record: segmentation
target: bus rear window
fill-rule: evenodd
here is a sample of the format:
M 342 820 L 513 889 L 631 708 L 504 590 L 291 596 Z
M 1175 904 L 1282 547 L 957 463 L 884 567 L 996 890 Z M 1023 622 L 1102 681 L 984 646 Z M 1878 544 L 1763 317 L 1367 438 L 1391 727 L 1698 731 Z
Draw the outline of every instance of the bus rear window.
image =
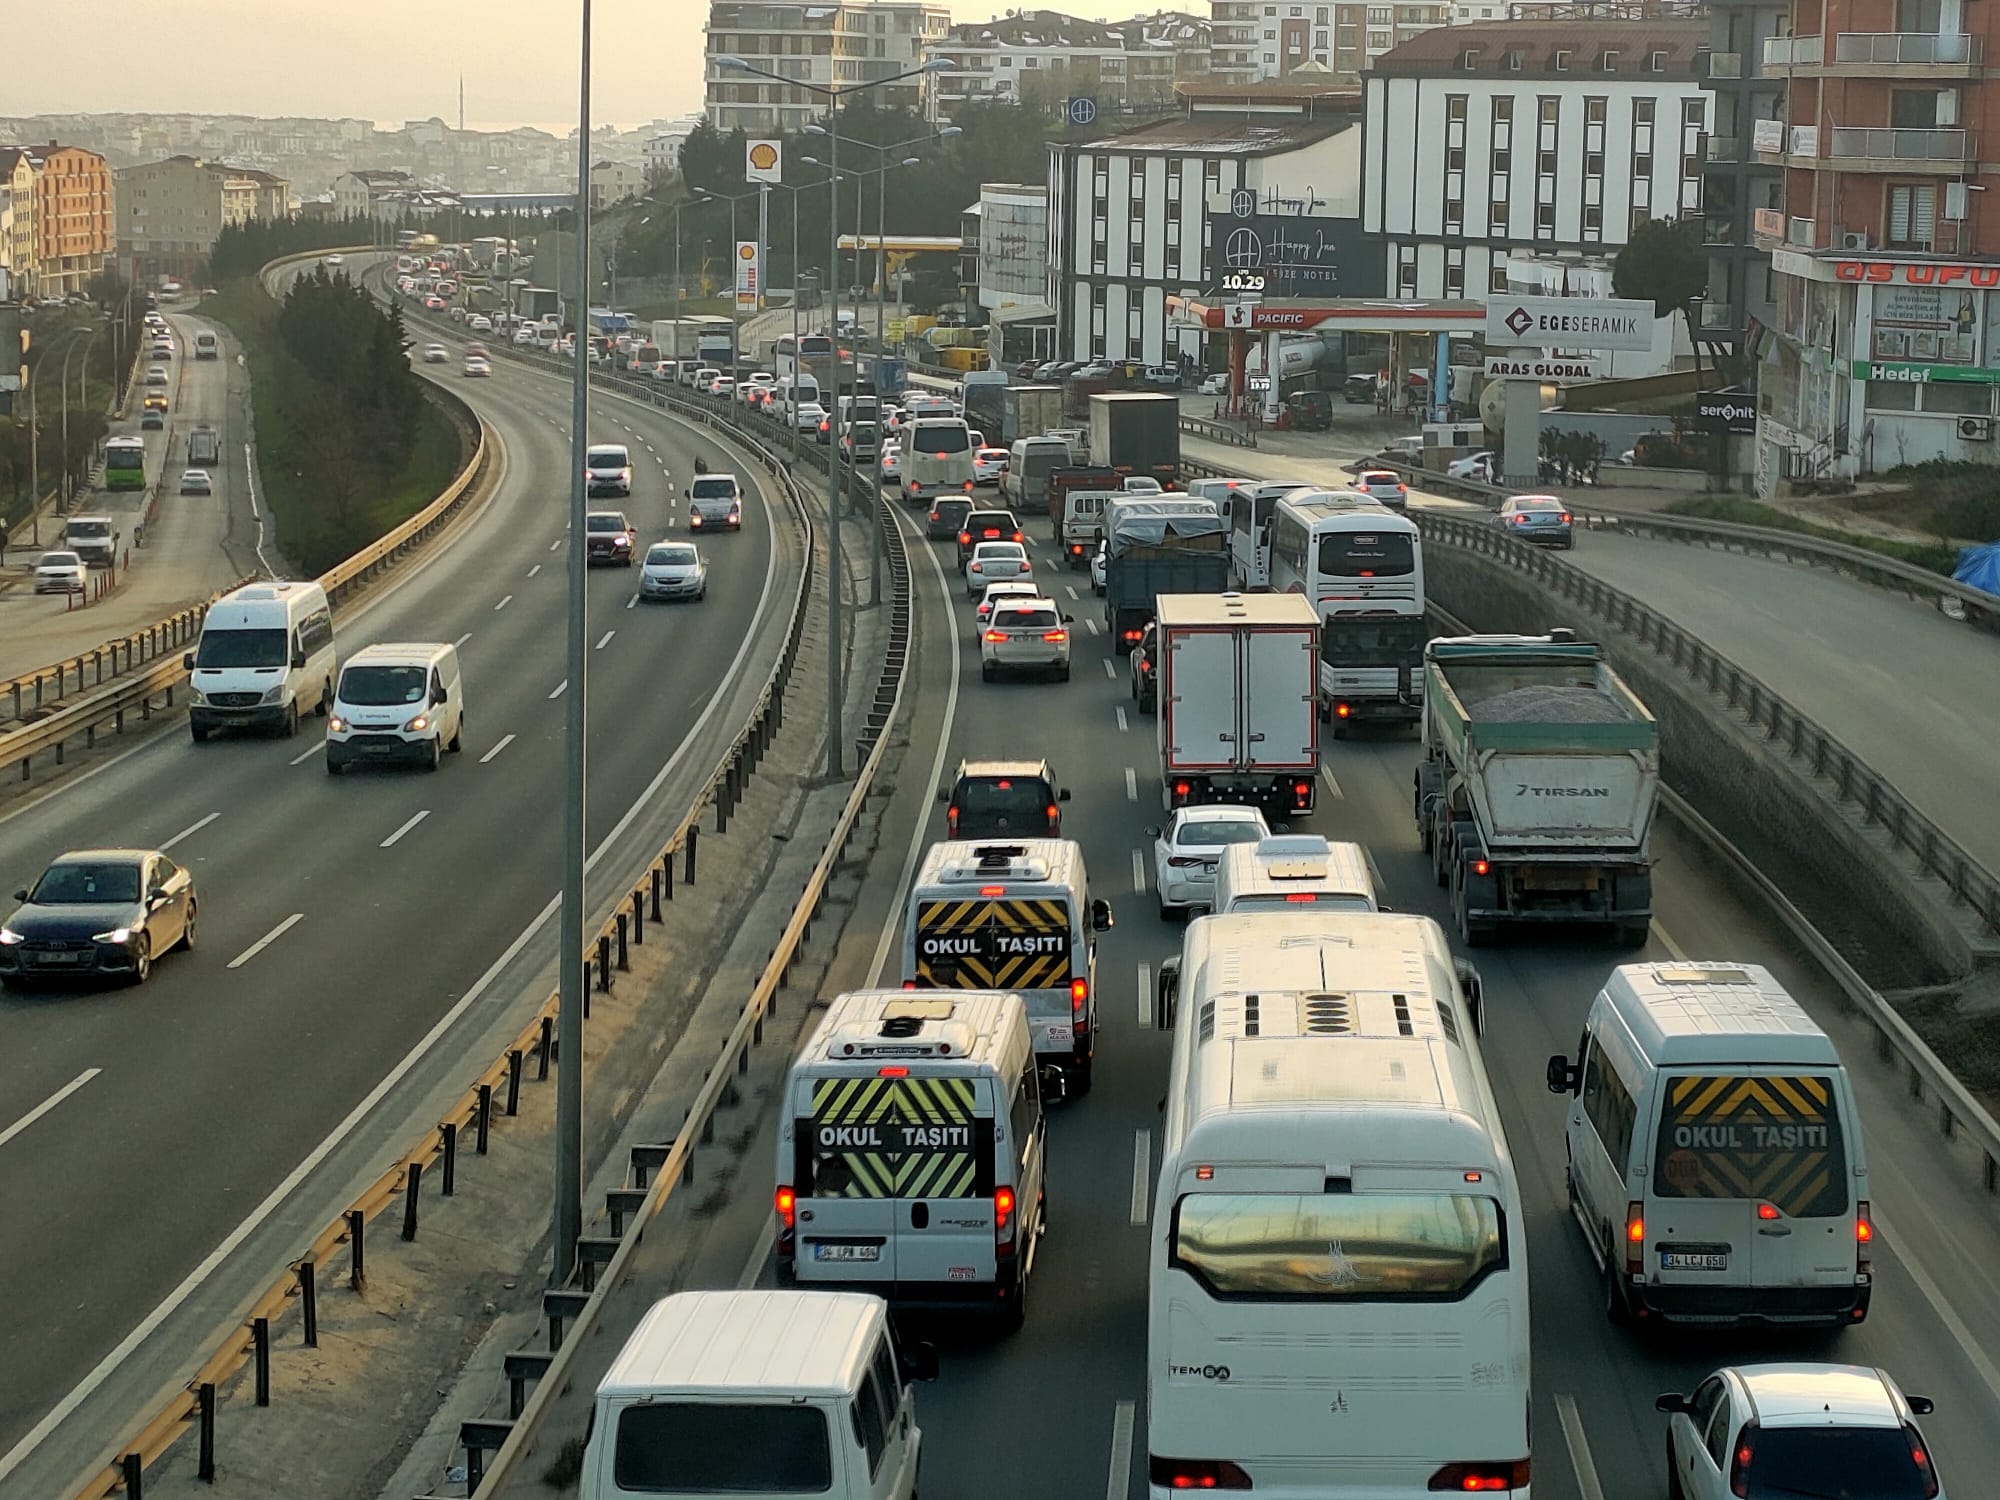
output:
M 1846 1213 L 1849 1203 L 1843 1132 L 1830 1076 L 1734 1074 L 1670 1077 L 1661 1110 L 1653 1191 L 1661 1197 L 1766 1200 L 1788 1217 L 1833 1217 Z
M 1190 1274 L 1216 1298 L 1251 1300 L 1455 1300 L 1467 1294 L 1486 1275 L 1507 1265 L 1505 1222 L 1499 1204 L 1491 1198 L 1460 1193 L 1356 1194 L 1199 1193 L 1182 1196 L 1174 1210 L 1172 1264 Z
M 1318 568 L 1322 574 L 1337 577 L 1405 577 L 1415 570 L 1415 539 L 1403 533 L 1334 532 L 1321 537 Z
M 967 452 L 971 447 L 969 429 L 961 422 L 925 422 L 912 426 L 910 440 L 912 452 L 937 456 Z
M 832 1480 L 829 1435 L 825 1416 L 817 1408 L 793 1405 L 658 1402 L 626 1409 L 618 1417 L 613 1459 L 613 1480 L 618 1491 L 636 1493 L 777 1494 L 815 1494 L 830 1491 Z

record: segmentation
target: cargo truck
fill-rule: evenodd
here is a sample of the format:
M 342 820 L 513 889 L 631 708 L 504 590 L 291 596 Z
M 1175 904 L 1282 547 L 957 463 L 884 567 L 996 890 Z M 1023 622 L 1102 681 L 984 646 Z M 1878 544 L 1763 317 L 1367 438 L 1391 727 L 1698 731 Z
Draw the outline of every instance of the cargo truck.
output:
M 189 435 L 187 447 L 187 465 L 194 467 L 212 467 L 220 462 L 220 447 L 218 433 L 211 427 L 205 425 L 196 428 Z
M 1048 385 L 1009 386 L 1004 389 L 999 441 L 1009 446 L 1020 440 L 1044 436 L 1062 425 L 1062 394 L 1060 388 Z
M 1121 489 L 1123 476 L 1108 467 L 1083 464 L 1060 463 L 1047 465 L 1043 473 L 1042 492 L 1054 540 L 1061 541 L 1067 513 L 1067 496 L 1073 490 Z M 1003 474 L 1003 487 L 1007 478 Z
M 1297 817 L 1313 810 L 1319 769 L 1317 691 L 1319 621 L 1313 604 L 1298 594 L 1161 594 L 1156 601 L 1157 740 L 1164 808 L 1222 803 L 1260 806 L 1272 817 Z
M 1008 377 L 1004 371 L 981 369 L 967 373 L 962 382 L 962 405 L 969 425 L 984 435 L 989 446 L 1003 442 L 1006 401 L 1006 393 L 1010 389 Z
M 1453 917 L 1466 944 L 1486 943 L 1502 926 L 1570 922 L 1607 926 L 1621 945 L 1640 947 L 1648 937 L 1651 907 L 1649 838 L 1658 797 L 1658 727 L 1646 707 L 1605 661 L 1601 647 L 1559 629 L 1546 636 L 1471 636 L 1431 640 L 1424 652 L 1423 755 L 1415 772 L 1414 809 L 1420 837 L 1440 885 L 1450 889 Z
M 1166 488 L 1176 487 L 1180 476 L 1179 398 L 1165 393 L 1107 392 L 1091 395 L 1089 402 L 1089 461 L 1116 469 L 1123 476 L 1150 476 Z
M 1156 597 L 1163 594 L 1221 594 L 1228 586 L 1227 524 L 1211 501 L 1188 497 L 1133 496 L 1114 499 L 1104 507 L 1104 529 L 1108 542 L 1105 597 L 1106 627 L 1118 655 L 1129 654 L 1154 616 Z

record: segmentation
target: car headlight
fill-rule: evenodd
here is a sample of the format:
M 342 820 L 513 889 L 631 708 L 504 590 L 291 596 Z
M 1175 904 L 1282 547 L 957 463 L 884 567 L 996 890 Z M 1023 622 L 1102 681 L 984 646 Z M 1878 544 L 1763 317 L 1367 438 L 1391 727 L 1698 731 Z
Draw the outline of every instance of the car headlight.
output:
M 93 941 L 117 945 L 124 945 L 131 937 L 131 929 L 127 927 L 119 927 L 106 932 L 93 934 Z
M 0 946 L 15 946 L 25 941 L 22 935 L 8 928 L 0 927 Z
M 420 714 L 403 724 L 404 731 L 419 732 L 429 728 L 431 722 L 427 714 Z
M 349 722 L 338 715 L 330 715 L 328 722 L 328 728 L 330 733 L 346 733 L 350 727 Z
M 264 704 L 282 703 L 286 688 L 281 684 L 265 691 L 260 700 Z
M 630 538 L 623 535 L 619 535 L 614 538 L 614 546 L 622 548 L 630 546 Z

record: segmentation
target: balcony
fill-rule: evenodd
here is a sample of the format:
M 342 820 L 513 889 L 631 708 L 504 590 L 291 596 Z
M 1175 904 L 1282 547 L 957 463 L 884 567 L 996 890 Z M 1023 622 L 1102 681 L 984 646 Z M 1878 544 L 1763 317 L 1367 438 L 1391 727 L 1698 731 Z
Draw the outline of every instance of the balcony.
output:
M 1828 157 L 1846 170 L 1934 173 L 1956 176 L 1977 160 L 1977 133 L 1958 128 L 1907 128 L 1835 126 L 1830 131 Z
M 1773 37 L 1765 40 L 1763 52 L 1763 71 L 1766 76 L 1788 76 L 1793 70 L 1819 67 L 1823 58 L 1823 38 L 1819 35 Z
M 1824 70 L 1828 76 L 1946 77 L 1959 78 L 1979 76 L 1983 62 L 1983 38 L 1961 33 L 1861 33 L 1837 33 L 1832 57 Z

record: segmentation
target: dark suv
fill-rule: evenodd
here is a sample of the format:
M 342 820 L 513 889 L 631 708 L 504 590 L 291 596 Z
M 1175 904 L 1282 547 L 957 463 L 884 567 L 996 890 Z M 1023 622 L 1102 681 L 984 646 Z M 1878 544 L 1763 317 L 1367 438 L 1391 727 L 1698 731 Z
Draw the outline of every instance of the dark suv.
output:
M 1010 510 L 972 510 L 966 516 L 957 534 L 958 565 L 963 570 L 977 544 L 983 541 L 1011 541 L 1025 544 L 1025 537 L 1019 522 Z
M 1057 787 L 1047 760 L 962 761 L 952 786 L 940 790 L 939 798 L 947 804 L 948 837 L 961 840 L 1000 837 L 1060 837 L 1060 804 L 1070 799 L 1069 791 Z
M 927 534 L 930 539 L 954 539 L 964 527 L 964 523 L 973 511 L 973 503 L 968 499 L 949 496 L 941 496 L 934 500 L 928 514 Z

